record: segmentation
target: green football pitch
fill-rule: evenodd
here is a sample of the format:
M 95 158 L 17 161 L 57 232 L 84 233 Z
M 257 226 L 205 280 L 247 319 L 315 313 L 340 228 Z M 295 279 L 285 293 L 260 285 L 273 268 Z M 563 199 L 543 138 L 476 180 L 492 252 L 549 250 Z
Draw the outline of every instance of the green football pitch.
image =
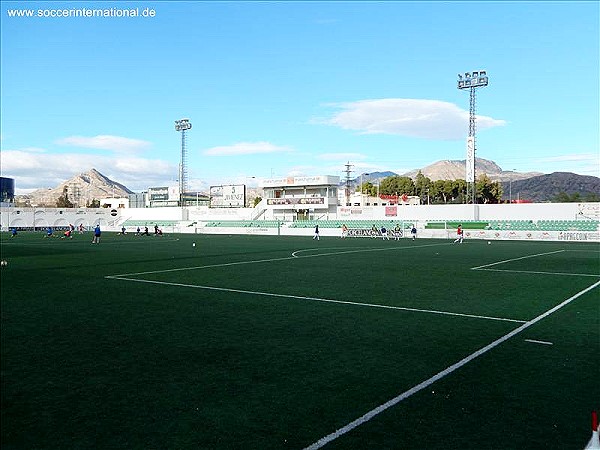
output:
M 45 238 L 39 233 L 1 234 L 1 258 L 9 263 L 1 269 L 1 444 L 4 449 L 79 449 L 83 448 L 198 449 L 582 449 L 589 440 L 591 411 L 600 409 L 600 247 L 597 243 L 466 241 L 461 245 L 442 240 L 390 240 L 263 236 L 173 235 L 142 237 L 104 232 L 100 245 L 91 244 L 90 233 L 69 239 Z

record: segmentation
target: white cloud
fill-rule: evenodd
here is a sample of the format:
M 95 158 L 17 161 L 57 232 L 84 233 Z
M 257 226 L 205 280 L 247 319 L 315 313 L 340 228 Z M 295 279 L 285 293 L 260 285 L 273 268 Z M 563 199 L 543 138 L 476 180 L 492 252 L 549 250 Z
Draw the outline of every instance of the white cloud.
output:
M 37 147 L 25 147 L 21 149 L 22 151 L 32 153 L 46 153 L 47 151 L 46 149 Z
M 462 140 L 468 130 L 469 112 L 462 109 L 452 103 L 436 100 L 389 98 L 381 99 L 366 100 L 330 105 L 341 110 L 328 119 L 319 122 L 345 129 L 358 131 L 363 134 L 392 134 L 434 140 Z M 506 125 L 506 121 L 491 118 L 486 116 L 477 116 L 477 126 L 478 130 Z
M 25 149 L 18 150 L 2 150 L 2 175 L 7 177 L 14 178 L 17 192 L 21 193 L 38 188 L 54 187 L 72 177 L 94 168 L 111 179 L 124 185 L 133 190 L 144 190 L 152 186 L 169 184 L 177 173 L 177 167 L 165 161 L 160 160 L 137 158 L 122 158 L 118 156 L 108 156 L 71 153 L 52 154 L 38 151 L 29 151 Z
M 72 146 L 83 148 L 89 148 L 114 151 L 117 152 L 135 152 L 147 149 L 151 147 L 151 143 L 146 141 L 117 136 L 105 135 L 98 135 L 93 137 L 76 136 L 66 137 L 55 142 L 58 144 Z
M 28 149 L 23 149 L 19 150 L 2 150 L 2 170 L 4 174 L 11 174 L 15 175 L 24 174 L 28 174 L 33 178 L 44 178 L 49 174 L 60 174 L 71 173 L 79 170 L 86 166 L 84 161 L 78 160 L 71 154 L 51 154 L 37 150 L 32 152 Z M 85 157 L 90 157 L 86 154 Z
M 268 142 L 241 142 L 228 146 L 219 146 L 208 149 L 203 152 L 205 156 L 223 156 L 244 155 L 259 154 L 283 152 L 292 151 L 289 147 L 275 145 Z

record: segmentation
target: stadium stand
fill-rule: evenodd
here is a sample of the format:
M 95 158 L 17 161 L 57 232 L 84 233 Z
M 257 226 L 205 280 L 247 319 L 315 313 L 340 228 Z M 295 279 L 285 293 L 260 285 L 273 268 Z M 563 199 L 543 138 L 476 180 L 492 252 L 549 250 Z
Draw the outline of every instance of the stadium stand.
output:
M 392 221 L 394 220 L 301 220 L 293 222 L 290 226 L 290 228 L 313 228 L 318 224 L 320 228 L 341 228 L 344 224 L 351 229 L 369 229 L 374 225 L 378 228 L 385 226 L 386 228 L 391 230 L 398 224 L 405 229 L 410 229 L 416 221 L 398 220 Z
M 153 220 L 149 221 L 143 220 L 128 220 L 123 222 L 122 226 L 128 227 L 145 226 L 152 226 L 157 225 L 160 227 L 174 227 L 180 225 L 180 221 L 174 220 Z
M 222 221 L 211 221 L 206 223 L 205 227 L 221 227 L 244 228 L 252 227 L 257 228 L 277 228 L 283 223 L 276 220 L 244 221 L 224 220 Z
M 428 222 L 425 226 L 426 229 L 454 229 L 461 225 L 463 229 L 489 229 L 489 222 L 485 221 L 460 221 L 453 220 L 449 221 L 434 221 Z
M 599 221 L 595 220 L 540 220 L 536 222 L 529 220 L 508 220 L 506 221 L 491 221 L 488 229 L 501 231 L 505 230 L 524 231 L 597 231 L 598 229 Z

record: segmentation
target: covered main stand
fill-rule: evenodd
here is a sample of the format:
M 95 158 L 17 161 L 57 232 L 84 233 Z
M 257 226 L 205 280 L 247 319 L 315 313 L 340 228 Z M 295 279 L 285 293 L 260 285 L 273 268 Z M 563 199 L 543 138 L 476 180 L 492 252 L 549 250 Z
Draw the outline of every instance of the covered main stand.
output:
M 264 206 L 268 215 L 277 220 L 286 221 L 327 219 L 336 215 L 338 203 L 338 186 L 341 179 L 337 176 L 321 175 L 319 176 L 308 176 L 286 177 L 262 180 L 259 185 L 263 188 L 265 201 Z

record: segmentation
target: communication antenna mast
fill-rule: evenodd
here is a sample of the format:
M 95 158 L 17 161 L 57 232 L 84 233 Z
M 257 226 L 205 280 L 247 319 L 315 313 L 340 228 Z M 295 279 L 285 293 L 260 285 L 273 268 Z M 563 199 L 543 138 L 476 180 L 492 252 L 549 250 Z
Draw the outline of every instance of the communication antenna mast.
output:
M 188 191 L 187 180 L 187 146 L 186 131 L 192 129 L 192 125 L 188 117 L 175 121 L 175 131 L 181 131 L 181 158 L 179 170 L 179 189 L 180 205 L 184 207 L 184 193 Z
M 475 167 L 476 149 L 475 141 L 476 129 L 476 89 L 480 87 L 484 87 L 488 85 L 488 77 L 485 71 L 476 71 L 474 72 L 468 72 L 463 75 L 458 74 L 458 89 L 469 89 L 470 93 L 469 124 L 469 133 L 467 139 L 466 171 L 465 180 L 467 184 L 466 203 L 476 203 L 476 187 L 475 183 L 476 179 Z
M 345 165 L 345 171 L 346 175 L 345 184 L 345 190 L 346 206 L 350 205 L 350 192 L 351 180 L 350 175 L 353 171 L 352 170 L 353 165 L 351 165 L 348 161 Z

